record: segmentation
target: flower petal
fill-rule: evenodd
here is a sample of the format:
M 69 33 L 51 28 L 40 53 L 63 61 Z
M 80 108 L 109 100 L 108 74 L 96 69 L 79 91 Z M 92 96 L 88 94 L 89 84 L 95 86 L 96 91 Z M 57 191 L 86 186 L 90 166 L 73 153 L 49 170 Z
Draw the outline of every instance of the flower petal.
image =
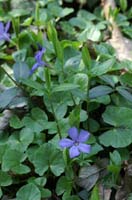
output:
M 70 147 L 72 146 L 74 142 L 71 140 L 67 138 L 63 138 L 65 139 L 61 139 L 59 142 L 59 144 L 61 148 Z
M 78 131 L 76 127 L 73 127 L 69 129 L 68 132 L 69 136 L 75 141 L 77 141 L 78 137 Z
M 41 62 L 43 54 L 44 54 L 46 50 L 47 49 L 43 47 L 42 49 L 36 52 L 35 57 L 35 58 L 37 62 Z
M 86 153 L 90 153 L 91 149 L 91 145 L 83 144 L 84 143 L 79 143 L 78 148 L 80 151 L 81 152 Z
M 4 39 L 3 35 L 0 35 L 0 40 L 4 40 Z
M 83 142 L 87 141 L 88 137 L 89 139 L 90 133 L 88 131 L 82 130 L 81 130 L 79 135 L 78 138 L 78 142 Z
M 3 34 L 4 30 L 4 26 L 2 22 L 0 22 L 0 34 Z
M 37 63 L 35 63 L 32 68 L 31 67 L 30 74 L 32 74 L 39 66 L 39 64 Z
M 69 151 L 70 157 L 71 158 L 72 158 L 76 157 L 80 155 L 80 153 L 78 149 L 78 146 L 72 146 Z
M 8 21 L 5 27 L 5 32 L 7 33 L 10 27 L 10 21 Z

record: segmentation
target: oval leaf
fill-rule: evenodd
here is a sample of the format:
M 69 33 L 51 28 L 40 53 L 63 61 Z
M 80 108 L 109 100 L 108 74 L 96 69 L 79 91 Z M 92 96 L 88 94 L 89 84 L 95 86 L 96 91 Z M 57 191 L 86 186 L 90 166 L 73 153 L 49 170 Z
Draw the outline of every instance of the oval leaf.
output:
M 20 82 L 22 78 L 23 79 L 27 79 L 29 77 L 30 71 L 28 65 L 24 62 L 16 62 L 13 66 L 14 78 L 15 76 L 16 81 Z
M 132 143 L 132 131 L 131 129 L 127 129 L 119 128 L 118 129 L 114 129 L 106 132 L 102 134 L 99 138 L 100 143 L 105 146 L 107 146 L 105 147 L 111 146 L 115 148 L 119 148 L 126 147 Z
M 17 196 L 16 200 L 34 200 L 32 199 L 36 200 L 40 200 L 41 199 L 41 195 L 40 191 L 37 186 L 31 183 L 30 183 L 26 185 L 25 185 L 19 189 L 16 195 Z
M 111 58 L 113 59 L 110 59 L 106 61 L 105 61 L 102 63 L 100 63 L 91 69 L 91 72 L 92 76 L 99 76 L 104 74 L 111 70 L 115 62 L 115 58 Z
M 108 106 L 103 114 L 103 120 L 107 123 L 116 127 L 118 127 L 131 128 L 132 126 L 132 109 L 124 107 Z
M 111 87 L 103 85 L 99 85 L 101 86 L 97 86 L 91 89 L 90 88 L 89 95 L 89 96 L 91 99 L 106 95 L 114 91 L 113 90 Z

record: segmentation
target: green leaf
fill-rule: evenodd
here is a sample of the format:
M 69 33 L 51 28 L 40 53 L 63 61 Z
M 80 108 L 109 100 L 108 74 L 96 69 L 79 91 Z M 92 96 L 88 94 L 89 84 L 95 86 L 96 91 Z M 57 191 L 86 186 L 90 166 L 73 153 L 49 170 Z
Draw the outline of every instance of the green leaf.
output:
M 80 123 L 80 113 L 81 109 L 80 106 L 76 106 L 70 113 L 69 118 L 69 123 L 71 127 L 74 126 L 78 127 Z
M 116 88 L 116 89 L 121 96 L 122 96 L 129 101 L 132 102 L 132 94 L 127 90 L 128 88 L 120 86 L 119 86 L 117 87 Z
M 124 74 L 120 76 L 121 83 L 122 81 L 123 83 L 123 84 L 127 85 L 131 87 L 132 87 L 132 74 L 127 72 L 127 73 Z
M 99 189 L 98 189 L 97 185 L 95 185 L 92 191 L 91 197 L 90 200 L 101 200 L 100 197 L 99 193 Z
M 41 200 L 41 195 L 40 191 L 37 186 L 31 183 L 30 183 L 26 185 L 25 185 L 19 189 L 17 193 L 16 194 L 16 200 L 34 200 L 32 199 L 37 200 Z
M 104 96 L 108 94 L 113 92 L 113 89 L 111 87 L 104 85 L 101 85 L 97 86 L 89 90 L 89 98 L 92 99 L 102 96 Z
M 85 10 L 81 9 L 78 13 L 77 15 L 80 19 L 81 17 L 89 21 L 90 19 L 90 21 L 95 20 L 96 20 L 96 16 L 93 14 Z
M 4 154 L 3 156 L 2 165 L 2 170 L 5 171 L 13 170 L 13 167 L 16 167 L 20 165 L 20 163 L 24 161 L 26 157 L 25 156 L 23 153 L 15 150 L 9 149 L 7 149 Z
M 48 36 L 51 41 L 52 41 L 55 51 L 56 54 L 58 59 L 63 63 L 63 58 L 64 60 L 63 55 L 64 57 L 63 53 L 63 49 L 62 49 L 60 41 L 59 42 L 57 32 L 52 23 L 49 23 L 48 26 Z
M 39 188 L 41 193 L 41 197 L 44 198 L 52 197 L 51 196 L 52 194 L 50 190 L 45 188 Z
M 105 147 L 111 146 L 115 148 L 121 148 L 126 147 L 132 143 L 132 129 L 118 128 L 117 129 L 113 129 L 105 132 L 99 137 L 99 140 L 102 145 L 107 146 Z M 114 111 L 114 115 L 116 112 L 117 111 Z
M 20 132 L 20 136 L 19 141 L 24 144 L 28 146 L 30 144 L 31 144 L 34 138 L 34 134 L 33 130 L 32 130 L 28 128 L 23 128 Z
M 90 54 L 87 47 L 85 45 L 82 50 L 82 58 L 84 63 L 88 70 L 88 72 L 91 67 L 91 59 Z
M 88 75 L 84 73 L 78 73 L 74 75 L 74 83 L 80 86 L 81 92 L 87 93 L 85 92 L 87 92 L 88 82 L 89 78 L 88 80 Z
M 30 172 L 31 171 L 29 167 L 25 165 L 21 164 L 19 165 L 18 165 L 12 168 L 12 171 L 16 173 L 17 174 L 26 174 Z
M 73 195 L 69 194 L 66 192 L 65 192 L 62 198 L 62 200 L 80 200 L 80 199 L 77 195 Z
M 51 85 L 51 77 L 50 72 L 48 68 L 45 68 L 45 74 L 46 86 L 50 93 Z
M 116 150 L 115 150 L 111 153 L 110 151 L 110 159 L 112 163 L 112 164 L 117 165 L 121 165 L 121 157 L 118 151 Z
M 0 186 L 8 186 L 12 184 L 12 181 L 11 176 L 6 173 L 7 172 L 0 171 Z
M 93 133 L 93 132 L 97 132 L 98 131 L 100 127 L 99 123 L 95 120 L 91 118 L 89 120 L 89 131 Z
M 107 75 L 103 75 L 99 78 L 101 79 L 106 83 L 111 86 L 114 87 L 115 87 L 116 83 L 117 84 L 119 80 L 118 81 L 118 76 L 114 75 L 110 75 L 106 74 Z
M 124 107 L 108 106 L 103 114 L 103 120 L 107 123 L 116 127 L 120 127 L 129 128 L 131 129 L 132 125 L 131 127 L 132 123 L 132 109 Z
M 20 9 L 19 8 L 15 9 L 12 9 L 9 13 L 10 16 L 16 18 L 22 16 L 28 15 L 31 11 L 28 9 L 29 10 L 24 9 Z
M 30 71 L 28 65 L 24 62 L 19 62 L 21 61 L 17 62 L 13 65 L 13 70 L 14 76 L 17 82 L 21 82 L 21 79 L 27 79 L 29 76 Z
M 48 119 L 47 115 L 46 114 L 43 110 L 38 107 L 34 107 L 31 111 L 31 112 L 33 119 L 38 120 L 39 119 L 43 120 L 43 121 Z
M 69 195 L 72 189 L 72 183 L 73 185 L 72 180 L 70 180 L 66 177 L 65 176 L 61 176 L 58 181 L 56 187 L 56 192 L 58 196 L 63 194 L 65 192 L 69 193 Z
M 0 199 L 2 197 L 3 193 L 1 187 L 0 188 Z
M 37 90 L 43 91 L 44 88 L 43 88 L 42 84 L 41 84 L 30 79 L 24 79 L 26 80 L 22 80 L 22 83 L 28 86 Z
M 22 127 L 23 127 L 23 125 L 18 116 L 17 115 L 13 115 L 10 120 L 10 126 L 16 129 L 18 129 Z
M 9 89 L 8 89 L 1 93 L 0 96 L 0 108 L 4 108 L 9 105 L 12 101 L 18 94 L 20 91 L 18 88 L 14 87 Z
M 127 7 L 127 0 L 120 0 L 120 4 L 122 11 L 126 11 Z
M 73 12 L 75 10 L 72 8 L 66 8 L 66 7 L 62 9 L 61 13 L 59 13 L 59 15 L 61 18 L 66 16 Z
M 30 129 L 31 128 L 24 127 L 19 133 L 17 132 L 13 134 L 9 137 L 9 143 L 11 148 L 15 150 L 21 151 L 22 152 L 26 151 L 29 145 L 33 142 L 34 136 L 34 130 Z
M 111 70 L 116 60 L 114 59 L 116 58 L 112 58 L 108 60 L 103 62 L 96 65 L 95 67 L 91 68 L 91 74 L 93 77 L 96 76 L 100 76 L 106 73 Z
M 43 186 L 41 187 L 45 186 L 47 179 L 46 181 L 46 177 L 42 177 L 34 178 L 36 177 L 31 177 L 30 179 L 29 177 L 28 183 L 32 183 L 38 185 L 39 186 Z
M 80 87 L 78 86 L 80 85 L 68 83 L 64 83 L 58 86 L 54 86 L 53 90 L 51 91 L 53 92 L 57 92 L 66 91 L 73 90 Z
M 67 58 L 67 59 L 64 66 L 65 71 L 67 74 L 67 71 L 71 71 L 69 72 L 73 71 L 76 72 L 79 67 L 81 60 L 81 56 L 80 55 L 76 55 L 74 56 L 69 57 L 71 58 Z
M 2 163 L 2 159 L 5 152 L 7 148 L 7 145 L 5 144 L 1 144 L 0 147 L 0 165 Z
M 100 30 L 96 27 L 98 26 L 93 26 L 93 24 L 89 30 L 88 28 L 87 35 L 87 39 L 91 40 L 95 42 L 100 40 L 101 34 Z
M 55 176 L 58 176 L 64 172 L 64 161 L 62 157 L 62 153 L 51 144 L 48 143 L 43 145 L 37 150 L 36 151 L 35 155 L 31 158 L 31 162 L 34 164 L 36 173 L 38 173 L 41 177 L 50 167 L 50 169 Z
M 26 57 L 27 51 L 26 49 L 23 49 L 19 50 L 15 52 L 12 54 L 13 58 L 16 62 L 24 62 Z
M 67 111 L 67 105 L 65 103 L 61 103 L 59 104 L 58 104 L 54 110 L 55 110 L 55 113 L 58 120 L 63 118 L 65 115 Z

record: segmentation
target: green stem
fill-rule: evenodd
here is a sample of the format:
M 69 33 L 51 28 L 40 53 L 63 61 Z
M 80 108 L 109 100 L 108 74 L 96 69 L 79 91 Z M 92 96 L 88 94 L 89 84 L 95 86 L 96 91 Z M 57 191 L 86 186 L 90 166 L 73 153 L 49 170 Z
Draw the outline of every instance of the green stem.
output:
M 90 100 L 89 95 L 90 83 L 91 81 L 89 76 L 89 78 L 87 88 L 87 104 L 86 111 L 87 109 L 88 119 L 89 117 L 89 108 Z M 89 131 L 89 123 L 87 123 L 87 128 Z
M 10 43 L 15 46 L 16 46 L 17 50 L 19 50 L 19 45 L 16 43 L 11 39 L 10 38 Z
M 3 68 L 2 69 L 9 78 L 15 85 L 23 90 L 23 88 L 13 79 L 7 71 Z
M 70 93 L 74 106 L 76 106 L 76 103 L 72 93 Z
M 17 82 L 12 78 L 4 68 L 1 69 L 5 72 L 5 73 L 12 81 L 14 84 L 18 86 Z
M 52 112 L 54 116 L 55 121 L 56 121 L 58 133 L 60 140 L 62 138 L 61 133 L 61 132 L 58 120 L 55 113 L 54 108 L 52 103 L 50 101 Z

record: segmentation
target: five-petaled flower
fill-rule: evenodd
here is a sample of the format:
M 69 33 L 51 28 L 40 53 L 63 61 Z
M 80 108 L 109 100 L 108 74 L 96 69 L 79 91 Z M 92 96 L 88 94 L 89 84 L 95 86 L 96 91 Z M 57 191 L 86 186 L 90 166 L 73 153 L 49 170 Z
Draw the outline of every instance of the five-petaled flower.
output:
M 34 71 L 39 67 L 48 65 L 42 60 L 42 59 L 44 52 L 45 54 L 46 48 L 42 47 L 39 46 L 39 51 L 36 52 L 35 57 L 36 62 L 32 67 L 30 71 L 30 76 L 33 72 L 34 74 Z
M 69 136 L 72 139 L 64 138 L 59 141 L 59 144 L 62 149 L 63 148 L 69 148 L 69 152 L 70 158 L 73 158 L 79 156 L 81 152 L 86 153 L 90 153 L 91 147 L 90 145 L 83 143 L 87 141 L 90 135 L 91 134 L 87 131 L 83 130 L 79 131 L 81 132 L 79 133 L 77 128 L 75 127 L 71 127 L 73 128 L 70 128 L 68 132 Z
M 10 22 L 7 22 L 7 23 L 4 28 L 4 25 L 1 21 L 0 23 L 0 40 L 5 41 L 9 41 L 10 39 L 10 33 L 9 35 L 8 31 L 10 27 Z

